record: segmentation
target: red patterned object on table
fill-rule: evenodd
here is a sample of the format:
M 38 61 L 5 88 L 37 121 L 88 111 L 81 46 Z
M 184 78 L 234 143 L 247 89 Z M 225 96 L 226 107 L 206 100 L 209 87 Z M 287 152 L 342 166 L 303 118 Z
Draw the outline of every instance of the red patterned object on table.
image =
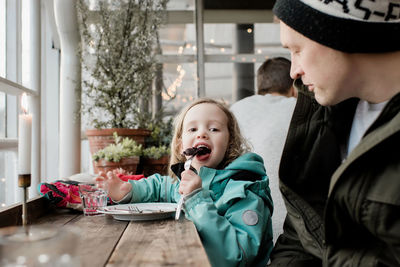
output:
M 58 180 L 51 183 L 40 183 L 38 186 L 38 192 L 42 195 L 57 207 L 64 208 L 70 208 L 82 211 L 82 205 L 78 187 L 79 182 L 75 181 L 70 181 Z M 146 177 L 142 175 L 128 175 L 120 173 L 116 175 L 123 181 L 134 180 L 139 180 Z M 109 197 L 107 201 L 108 205 L 113 204 Z

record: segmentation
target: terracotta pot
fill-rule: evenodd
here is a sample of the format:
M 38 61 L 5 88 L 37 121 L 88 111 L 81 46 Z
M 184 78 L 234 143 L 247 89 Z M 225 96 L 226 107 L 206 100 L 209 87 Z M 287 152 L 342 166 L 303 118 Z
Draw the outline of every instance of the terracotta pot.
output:
M 143 173 L 144 176 L 147 177 L 153 174 L 158 173 L 162 175 L 167 175 L 168 173 L 169 155 L 165 155 L 167 156 L 164 156 L 159 159 L 141 158 L 141 162 L 140 166 L 141 170 L 140 173 Z
M 136 143 L 144 145 L 145 143 L 145 138 L 151 134 L 151 131 L 144 129 L 137 129 L 115 128 L 111 128 L 109 129 L 92 129 L 86 130 L 86 135 L 89 141 L 90 151 L 92 155 L 101 149 L 105 147 L 110 144 L 114 144 L 114 140 L 113 133 L 117 132 L 118 136 L 123 138 L 128 137 L 136 141 Z
M 140 158 L 137 156 L 134 157 L 124 158 L 119 162 L 113 162 L 104 160 L 94 161 L 93 160 L 94 167 L 94 171 L 95 173 L 99 173 L 101 171 L 106 173 L 115 169 L 121 168 L 128 172 L 133 173 L 131 174 L 136 174 L 137 167 L 139 163 Z

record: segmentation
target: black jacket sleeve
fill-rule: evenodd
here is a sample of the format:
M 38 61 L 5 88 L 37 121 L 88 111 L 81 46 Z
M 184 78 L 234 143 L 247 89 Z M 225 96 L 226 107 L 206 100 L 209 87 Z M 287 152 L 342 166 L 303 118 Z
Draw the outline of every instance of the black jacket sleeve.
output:
M 285 267 L 289 266 L 294 267 L 321 267 L 322 265 L 321 260 L 310 254 L 306 252 L 299 239 L 296 232 L 293 227 L 291 222 L 290 217 L 287 216 L 284 225 L 284 233 L 280 235 L 271 254 L 271 263 L 267 266 L 276 267 Z

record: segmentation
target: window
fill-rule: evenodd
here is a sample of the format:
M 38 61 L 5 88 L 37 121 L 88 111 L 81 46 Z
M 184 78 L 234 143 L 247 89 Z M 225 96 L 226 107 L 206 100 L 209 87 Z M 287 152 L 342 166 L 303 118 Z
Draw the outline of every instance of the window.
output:
M 6 34 L 5 36 L 6 31 L 5 26 L 6 28 L 5 5 L 5 0 L 0 0 L 0 60 L 0 74 L 1 77 L 5 77 L 6 71 L 5 73 L 6 63 L 6 56 Z M 0 138 L 5 138 L 6 124 L 5 126 L 6 121 L 5 112 L 6 103 L 5 100 L 6 96 L 5 93 L 4 93 L 0 91 Z M 0 157 L 0 162 L 2 162 L 1 158 Z
M 37 77 L 41 75 L 41 70 L 35 67 L 32 62 L 40 63 L 40 59 L 34 57 L 39 54 L 35 49 L 40 49 L 32 39 L 40 37 L 40 25 L 33 26 L 40 16 L 41 4 L 34 4 L 30 1 L 14 1 L 0 0 L 0 59 L 0 103 L 0 208 L 21 201 L 20 189 L 17 184 L 17 159 L 18 135 L 17 130 L 19 107 L 18 100 L 22 92 L 26 92 L 32 96 L 32 103 L 37 106 L 40 96 L 37 92 L 30 89 L 33 78 Z M 39 180 L 40 166 L 38 167 L 40 159 L 35 157 L 31 175 L 37 177 L 32 180 L 32 184 L 29 190 L 29 196 L 33 197 L 37 195 L 36 190 L 36 185 Z M 32 143 L 39 145 L 40 136 L 36 136 L 37 141 L 33 139 Z M 33 152 L 40 151 L 36 147 Z M 39 126 L 39 120 L 36 120 L 36 124 Z M 40 109 L 39 111 L 37 117 L 40 117 Z

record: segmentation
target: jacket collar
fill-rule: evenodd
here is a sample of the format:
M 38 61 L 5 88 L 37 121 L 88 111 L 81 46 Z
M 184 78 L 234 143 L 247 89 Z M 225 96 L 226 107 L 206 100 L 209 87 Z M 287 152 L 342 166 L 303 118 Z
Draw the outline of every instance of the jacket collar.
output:
M 258 170 L 259 165 L 263 167 L 263 163 L 258 164 L 258 158 L 254 158 L 255 153 L 249 153 L 244 155 L 243 155 L 231 163 L 226 168 L 222 170 L 218 170 L 206 167 L 202 167 L 199 172 L 199 174 L 203 179 L 203 175 L 207 176 L 211 173 L 217 174 L 221 171 L 225 173 L 226 171 L 230 171 L 229 179 L 235 180 L 248 181 L 254 182 L 255 181 L 262 180 L 265 173 L 263 170 Z M 171 169 L 178 178 L 181 179 L 181 174 L 184 170 L 184 163 L 180 162 L 182 163 L 177 163 L 171 166 Z M 253 169 L 249 170 L 242 167 L 247 167 L 248 164 L 243 164 L 243 162 L 249 163 L 250 165 L 253 163 Z M 195 169 L 192 170 L 196 171 Z

